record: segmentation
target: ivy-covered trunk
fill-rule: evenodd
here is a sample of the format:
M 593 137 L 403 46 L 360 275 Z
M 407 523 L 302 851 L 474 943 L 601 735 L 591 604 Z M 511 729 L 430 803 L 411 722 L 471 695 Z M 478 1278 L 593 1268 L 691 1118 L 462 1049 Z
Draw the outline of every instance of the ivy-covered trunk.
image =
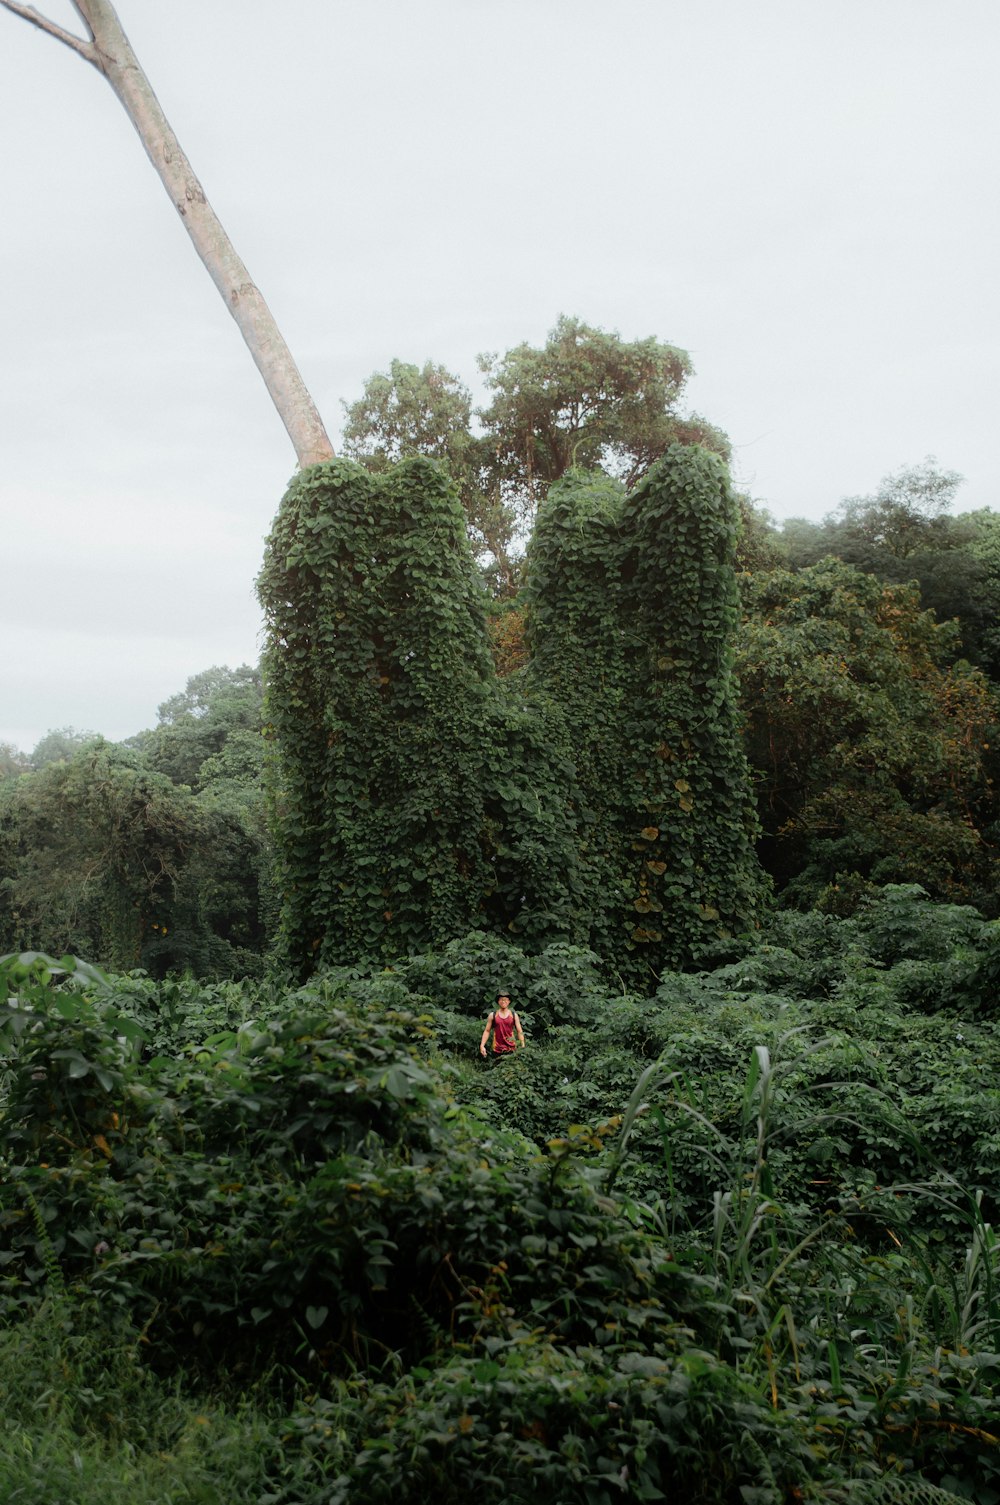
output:
M 269 627 L 265 666 L 274 812 L 284 867 L 284 944 L 295 968 L 399 956 L 436 947 L 473 928 L 507 931 L 531 947 L 562 939 L 589 945 L 630 984 L 645 985 L 664 969 L 686 964 L 714 934 L 752 922 L 764 887 L 753 849 L 755 828 L 747 765 L 742 753 L 730 664 L 736 619 L 735 512 L 722 462 L 704 450 L 675 445 L 631 497 L 606 478 L 571 477 L 555 488 L 541 511 L 528 562 L 529 662 L 521 672 L 498 682 L 489 649 L 482 597 L 456 493 L 441 468 L 424 459 L 409 460 L 378 477 L 342 460 L 311 468 L 293 481 L 272 532 L 259 588 Z
M 493 675 L 485 628 L 484 601 L 466 541 L 463 512 L 443 469 L 417 458 L 378 478 L 345 460 L 314 467 L 293 479 L 270 538 L 259 588 L 268 621 L 266 717 L 275 750 L 273 799 L 285 871 L 284 945 L 296 967 L 402 955 L 442 943 L 476 926 L 490 873 L 483 848 L 484 742 Z
M 754 852 L 756 825 L 748 766 L 743 751 L 731 668 L 739 605 L 733 564 L 738 513 L 722 460 L 700 447 L 673 445 L 629 496 L 603 478 L 574 473 L 552 491 L 539 512 L 528 567 L 530 671 L 560 705 L 573 729 L 577 767 L 586 805 L 579 822 L 580 853 L 590 901 L 590 945 L 627 981 L 644 984 L 666 968 L 686 965 L 717 933 L 751 924 L 767 889 Z

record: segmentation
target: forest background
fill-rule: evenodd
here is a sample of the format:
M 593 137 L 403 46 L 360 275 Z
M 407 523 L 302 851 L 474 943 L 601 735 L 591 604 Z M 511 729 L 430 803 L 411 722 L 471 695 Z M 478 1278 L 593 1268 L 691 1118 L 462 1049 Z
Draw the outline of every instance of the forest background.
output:
M 792 519 L 779 527 L 745 495 L 739 498 L 741 525 L 736 557 L 742 606 L 735 650 L 745 749 L 753 773 L 760 856 L 781 903 L 848 914 L 873 884 L 920 881 L 931 895 L 997 912 L 998 814 L 995 790 L 1000 632 L 1000 513 L 953 511 L 962 478 L 927 459 L 886 477 L 870 495 L 846 499 L 822 524 Z M 207 978 L 261 974 L 276 933 L 281 885 L 267 815 L 262 681 L 258 667 L 207 668 L 160 707 L 158 725 L 116 745 L 72 727 L 53 730 L 29 753 L 4 747 L 0 793 L 0 946 L 75 952 L 118 970 L 141 966 L 155 976 L 187 969 Z M 564 316 L 541 348 L 523 345 L 483 363 L 491 399 L 475 415 L 468 386 L 440 365 L 395 363 L 372 376 L 345 416 L 345 453 L 377 476 L 406 455 L 426 455 L 444 464 L 456 486 L 478 568 L 497 675 L 523 677 L 527 661 L 525 548 L 540 500 L 568 476 L 604 476 L 611 487 L 633 487 L 672 443 L 699 442 L 726 458 L 727 437 L 683 405 L 689 357 L 655 339 L 631 342 Z

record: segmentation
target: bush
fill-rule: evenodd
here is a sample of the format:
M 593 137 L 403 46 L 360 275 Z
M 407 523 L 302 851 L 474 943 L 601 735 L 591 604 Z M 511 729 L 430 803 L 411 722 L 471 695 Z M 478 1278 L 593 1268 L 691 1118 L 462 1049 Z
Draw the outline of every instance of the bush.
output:
M 169 1486 L 177 1500 L 326 1505 L 332 1500 L 442 1498 L 601 1500 L 683 1497 L 740 1504 L 864 1497 L 865 1482 L 897 1475 L 994 1505 L 1000 1453 L 994 1427 L 1000 1312 L 998 1027 L 990 1017 L 943 1001 L 942 980 L 960 959 L 974 979 L 993 942 L 964 914 L 913 926 L 921 895 L 891 893 L 869 919 L 787 919 L 711 973 L 667 975 L 651 1001 L 603 993 L 586 954 L 563 948 L 533 957 L 478 935 L 392 969 L 338 968 L 295 990 L 104 978 L 73 959 L 32 956 L 0 962 L 0 1372 L 11 1401 L 0 1437 L 0 1491 L 8 1498 L 118 1501 L 129 1479 L 137 1500 L 162 1498 L 163 1453 L 177 1463 Z M 529 1048 L 487 1070 L 467 1054 L 482 1021 L 466 990 L 488 986 L 500 958 L 532 1004 Z M 916 997 L 901 983 L 924 967 Z M 805 993 L 807 968 L 823 991 Z

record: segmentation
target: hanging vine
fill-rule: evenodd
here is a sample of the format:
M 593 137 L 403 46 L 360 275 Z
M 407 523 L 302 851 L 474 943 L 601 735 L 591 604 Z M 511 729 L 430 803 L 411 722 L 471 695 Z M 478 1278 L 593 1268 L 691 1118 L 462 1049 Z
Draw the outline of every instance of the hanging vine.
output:
M 378 479 L 350 462 L 335 461 L 306 470 L 292 481 L 269 541 L 259 589 L 269 625 L 265 664 L 269 726 L 276 752 L 275 814 L 283 852 L 285 890 L 284 945 L 298 966 L 398 955 L 436 945 L 475 925 L 490 874 L 483 846 L 483 743 L 493 678 L 480 588 L 468 550 L 461 507 L 443 471 L 427 460 L 414 458 Z
M 528 560 L 526 596 L 528 663 L 501 681 L 495 677 L 481 594 L 455 493 L 443 472 L 426 459 L 408 460 L 380 477 L 342 460 L 314 467 L 294 479 L 272 532 L 259 588 L 269 627 L 266 656 L 275 820 L 285 859 L 284 945 L 298 968 L 426 950 L 472 928 L 507 930 L 531 945 L 564 938 L 589 945 L 634 983 L 686 961 L 714 931 L 750 922 L 762 897 L 747 767 L 741 750 L 729 658 L 737 611 L 732 559 L 737 515 L 721 460 L 703 450 L 675 445 L 629 497 L 611 480 L 572 473 L 553 489 L 540 512 Z
M 628 978 L 639 982 L 667 967 L 683 965 L 713 932 L 750 923 L 764 895 L 753 845 L 756 829 L 730 662 L 739 609 L 733 563 L 738 513 L 721 460 L 702 448 L 674 445 L 628 497 L 605 478 L 576 473 L 554 488 L 539 513 L 526 576 L 531 670 L 560 704 L 573 729 L 577 769 L 586 804 L 578 830 L 589 898 L 591 946 Z

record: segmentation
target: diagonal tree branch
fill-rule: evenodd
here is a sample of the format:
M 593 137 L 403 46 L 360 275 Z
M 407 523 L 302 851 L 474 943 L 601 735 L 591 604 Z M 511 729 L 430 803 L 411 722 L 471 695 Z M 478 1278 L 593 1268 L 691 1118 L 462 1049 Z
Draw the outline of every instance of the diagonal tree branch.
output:
M 89 37 L 93 41 L 94 34 L 85 10 L 77 0 L 71 0 L 73 7 L 77 12 L 83 22 Z
M 18 3 L 18 0 L 0 0 L 0 4 L 13 13 L 19 15 L 44 32 L 55 37 L 73 50 L 77 52 L 89 62 L 100 69 L 100 63 L 96 50 L 90 43 L 61 27 L 40 13 L 34 7 Z
M 56 37 L 91 62 L 107 79 L 133 124 L 196 249 L 245 340 L 293 444 L 300 467 L 332 458 L 334 451 L 319 414 L 293 358 L 266 303 L 228 237 L 167 120 L 153 90 L 132 49 L 111 0 L 73 0 L 74 7 L 91 34 L 90 44 L 67 32 L 17 0 L 0 0 L 0 5 Z

